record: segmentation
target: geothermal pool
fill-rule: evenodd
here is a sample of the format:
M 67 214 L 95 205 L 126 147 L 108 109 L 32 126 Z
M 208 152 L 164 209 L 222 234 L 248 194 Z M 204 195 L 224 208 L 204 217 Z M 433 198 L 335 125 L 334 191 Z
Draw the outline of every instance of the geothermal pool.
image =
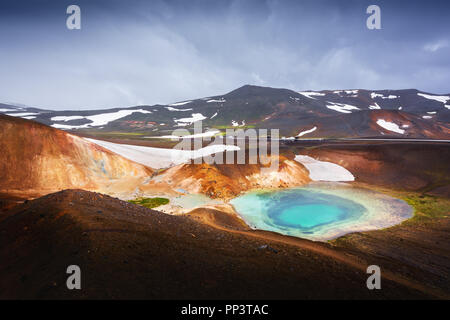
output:
M 405 202 L 371 190 L 353 187 L 343 183 L 322 183 L 312 183 L 306 187 L 278 190 L 269 190 L 249 192 L 230 201 L 236 211 L 251 228 L 272 231 L 288 235 L 320 241 L 330 240 L 351 232 L 373 230 L 388 227 L 399 223 L 411 217 L 414 210 Z

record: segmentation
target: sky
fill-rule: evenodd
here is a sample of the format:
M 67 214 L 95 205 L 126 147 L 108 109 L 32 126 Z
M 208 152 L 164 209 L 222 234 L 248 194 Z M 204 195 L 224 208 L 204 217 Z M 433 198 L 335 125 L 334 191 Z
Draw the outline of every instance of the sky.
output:
M 450 93 L 450 1 L 376 0 L 175 0 L 54 0 L 1 0 L 0 8 L 0 102 L 22 104 L 36 107 L 60 110 L 96 109 L 140 105 L 166 104 L 186 100 L 224 94 L 246 84 L 285 88 L 296 90 L 355 89 L 398 89 L 415 88 L 426 92 L 442 94 Z M 67 6 L 77 4 L 81 10 L 81 30 L 69 30 L 66 26 Z M 369 30 L 366 26 L 367 6 L 377 4 L 381 10 L 381 30 Z

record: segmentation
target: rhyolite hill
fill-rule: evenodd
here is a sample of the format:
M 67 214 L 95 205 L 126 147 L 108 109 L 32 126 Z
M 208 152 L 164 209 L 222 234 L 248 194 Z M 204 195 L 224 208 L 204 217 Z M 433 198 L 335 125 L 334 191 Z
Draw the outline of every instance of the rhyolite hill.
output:
M 126 108 L 80 111 L 56 111 L 0 104 L 0 113 L 27 118 L 61 129 L 82 133 L 105 133 L 112 132 L 137 133 L 147 136 L 155 136 L 170 135 L 174 129 L 186 128 L 192 132 L 193 121 L 202 120 L 204 129 L 215 128 L 224 132 L 226 128 L 253 128 L 280 129 L 280 135 L 289 138 L 354 138 L 358 137 L 375 138 L 415 138 L 446 139 L 450 138 L 450 94 L 432 94 L 413 89 L 401 90 L 332 90 L 296 92 L 291 90 L 246 85 L 227 94 L 180 102 L 169 105 L 143 105 Z

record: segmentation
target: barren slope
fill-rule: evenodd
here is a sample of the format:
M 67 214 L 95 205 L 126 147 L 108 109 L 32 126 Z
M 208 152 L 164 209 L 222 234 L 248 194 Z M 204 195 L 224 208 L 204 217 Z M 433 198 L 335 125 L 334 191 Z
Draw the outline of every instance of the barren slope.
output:
M 205 163 L 201 164 L 182 164 L 168 169 L 157 176 L 146 186 L 141 186 L 144 190 L 172 188 L 173 189 L 181 188 L 192 193 L 202 193 L 207 195 L 212 198 L 231 198 L 244 191 L 259 188 L 284 188 L 304 185 L 310 182 L 309 173 L 301 164 L 295 161 L 289 160 L 282 156 L 278 157 L 279 165 L 271 168 L 270 164 L 265 165 L 259 164 L 214 164 L 210 165 Z
M 316 244 L 305 240 L 282 237 L 293 241 L 283 241 L 264 236 L 265 232 L 256 232 L 256 236 L 219 230 L 197 222 L 186 216 L 170 216 L 103 195 L 79 190 L 69 190 L 46 196 L 20 205 L 0 217 L 0 298 L 152 298 L 156 299 L 197 298 L 253 299 L 272 298 L 422 298 L 428 295 L 387 279 L 383 279 L 383 290 L 367 291 L 365 266 L 346 263 L 344 255 L 337 253 L 343 260 L 338 259 L 322 244 Z M 66 290 L 66 267 L 73 264 L 80 266 L 82 273 L 82 290 Z
M 111 194 L 133 191 L 137 184 L 152 173 L 151 169 L 128 160 L 81 138 L 53 128 L 28 120 L 0 115 L 0 149 L 2 153 L 0 157 L 0 193 L 15 194 L 20 196 L 42 194 L 69 188 L 82 188 L 88 190 L 96 190 Z

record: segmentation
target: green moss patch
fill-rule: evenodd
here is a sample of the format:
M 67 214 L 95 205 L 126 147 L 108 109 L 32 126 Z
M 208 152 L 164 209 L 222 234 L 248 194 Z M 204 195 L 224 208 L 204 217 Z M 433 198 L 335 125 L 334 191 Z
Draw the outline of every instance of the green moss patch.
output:
M 149 208 L 154 208 L 159 206 L 168 204 L 170 199 L 157 197 L 153 198 L 147 198 L 141 197 L 133 200 L 129 200 L 128 202 L 135 204 L 136 204 Z
M 413 222 L 417 222 L 427 220 L 431 218 L 442 218 L 448 215 L 450 206 L 450 200 L 445 198 L 437 197 L 429 195 L 413 195 L 415 194 L 402 197 L 406 202 L 413 207 L 415 211 L 413 218 L 407 221 Z

